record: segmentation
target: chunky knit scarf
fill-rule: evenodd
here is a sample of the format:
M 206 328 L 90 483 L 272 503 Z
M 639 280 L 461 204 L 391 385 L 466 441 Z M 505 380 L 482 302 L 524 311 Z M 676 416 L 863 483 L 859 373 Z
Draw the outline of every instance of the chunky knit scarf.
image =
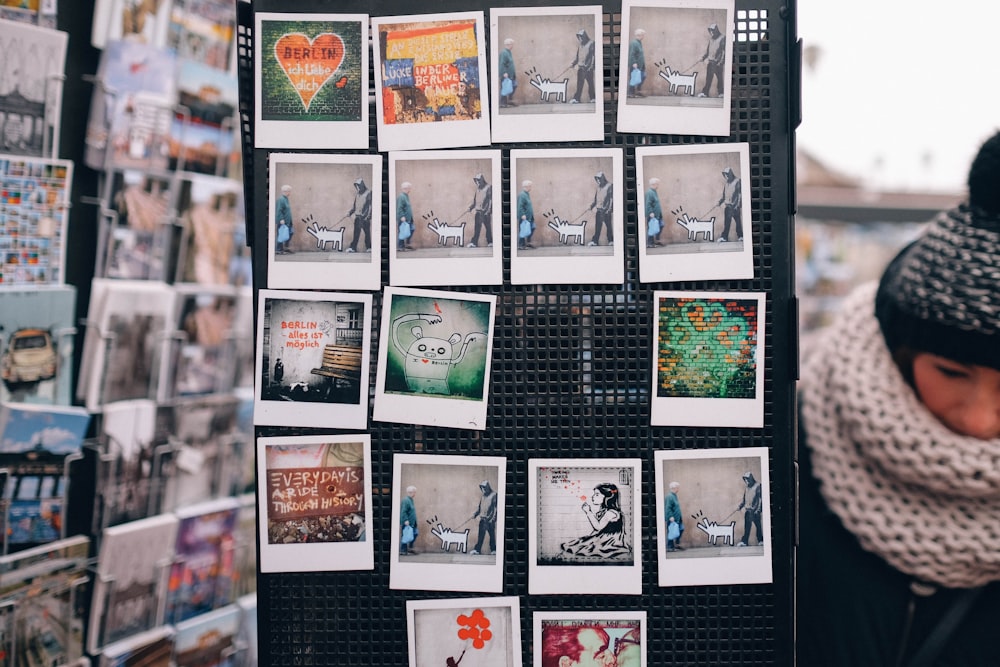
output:
M 813 468 L 825 501 L 865 550 L 875 553 L 896 569 L 924 581 L 950 588 L 972 588 L 1000 579 L 1000 439 L 980 440 L 956 434 L 945 427 L 923 405 L 900 374 L 886 346 L 872 310 L 876 284 L 861 287 L 847 299 L 838 322 L 823 333 L 804 364 L 801 385 L 803 425 L 812 454 Z

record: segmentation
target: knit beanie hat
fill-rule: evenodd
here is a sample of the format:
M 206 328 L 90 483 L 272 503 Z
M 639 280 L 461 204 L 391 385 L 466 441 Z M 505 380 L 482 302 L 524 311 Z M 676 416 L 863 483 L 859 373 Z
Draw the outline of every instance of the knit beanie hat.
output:
M 876 297 L 875 312 L 888 347 L 894 351 L 904 348 L 935 354 L 958 362 L 1000 368 L 1000 136 L 999 132 L 984 143 L 972 164 L 968 178 L 969 194 L 968 203 L 941 213 L 924 229 L 920 237 L 901 251 L 888 266 L 881 280 Z

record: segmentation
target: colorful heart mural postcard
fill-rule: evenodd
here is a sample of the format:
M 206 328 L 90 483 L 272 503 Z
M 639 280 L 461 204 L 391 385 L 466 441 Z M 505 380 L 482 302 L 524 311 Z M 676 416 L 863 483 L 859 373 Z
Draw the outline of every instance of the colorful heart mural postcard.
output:
M 490 133 L 487 94 L 484 12 L 472 12 L 372 18 L 372 34 L 374 39 L 376 111 L 379 151 L 443 148 L 490 145 Z
M 732 92 L 734 16 L 734 0 L 624 0 L 622 4 L 621 46 L 618 81 L 618 132 L 693 135 L 729 136 Z
M 770 500 L 768 450 L 765 446 L 727 449 L 654 451 L 659 586 L 719 585 L 772 583 Z
M 374 410 L 374 420 L 390 422 L 478 430 L 485 430 L 488 401 L 496 303 L 496 296 L 392 287 L 385 287 L 384 294 Z
M 503 274 L 500 220 L 501 202 L 501 150 L 469 150 L 465 151 L 400 151 L 389 154 L 390 217 L 390 285 L 443 286 L 502 284 Z
M 522 667 L 519 598 L 512 597 L 499 597 L 423 600 L 407 600 L 406 605 L 409 667 L 457 666 L 467 664 L 483 667 Z
M 639 226 L 639 266 L 641 283 L 651 283 L 693 280 L 750 279 L 754 276 L 751 208 L 749 144 L 730 144 L 647 147 L 636 148 L 636 170 L 638 185 L 636 208 L 641 222 Z
M 610 611 L 592 610 L 584 612 L 534 612 L 533 617 L 533 667 L 548 667 L 574 664 L 611 665 L 618 667 L 644 667 L 648 665 L 646 658 L 646 611 Z
M 373 536 L 370 528 L 372 517 L 372 481 L 370 435 L 297 436 L 261 438 L 257 442 L 258 488 L 261 510 L 259 516 L 260 566 L 262 572 L 296 572 L 350 570 L 371 570 L 374 566 Z
M 506 487 L 506 459 L 502 457 L 396 454 L 393 458 L 392 515 L 390 530 L 390 589 L 498 592 L 503 591 Z
M 654 295 L 654 308 L 651 424 L 655 426 L 696 426 L 762 428 L 764 420 L 764 339 L 765 295 L 761 293 L 680 292 L 658 291 Z
M 640 497 L 641 463 L 639 459 L 528 459 L 528 538 L 529 594 L 585 594 L 640 595 L 642 588 Z
M 496 8 L 490 9 L 491 61 L 493 76 L 491 82 L 491 128 L 493 142 L 535 141 L 540 142 L 603 140 L 604 136 L 603 37 L 603 8 L 597 5 L 580 7 Z
M 260 289 L 259 293 L 256 362 L 254 424 L 259 425 L 363 429 L 367 427 L 369 388 L 369 362 L 372 314 L 372 294 L 364 294 Z
M 258 148 L 369 148 L 368 71 L 368 15 L 342 14 L 291 14 L 258 12 L 255 16 L 255 141 Z
M 382 155 L 338 155 L 311 153 L 271 153 L 269 157 L 269 184 L 268 267 L 267 286 L 273 288 L 378 290 L 381 285 Z
M 622 284 L 624 280 L 624 174 L 622 149 L 617 148 L 578 148 L 572 149 L 510 150 L 511 200 L 508 207 L 511 250 L 511 284 Z

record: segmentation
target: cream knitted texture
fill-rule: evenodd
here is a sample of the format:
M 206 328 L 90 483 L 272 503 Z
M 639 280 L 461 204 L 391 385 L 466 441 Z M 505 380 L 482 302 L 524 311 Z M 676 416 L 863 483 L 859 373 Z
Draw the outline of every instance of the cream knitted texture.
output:
M 875 283 L 859 287 L 845 302 L 839 319 L 820 336 L 803 367 L 801 382 L 803 426 L 812 455 L 813 470 L 827 504 L 865 549 L 880 556 L 893 567 L 916 578 L 950 588 L 972 588 L 1000 579 L 1000 439 L 982 440 L 954 434 L 929 413 L 900 374 L 885 345 L 874 312 Z

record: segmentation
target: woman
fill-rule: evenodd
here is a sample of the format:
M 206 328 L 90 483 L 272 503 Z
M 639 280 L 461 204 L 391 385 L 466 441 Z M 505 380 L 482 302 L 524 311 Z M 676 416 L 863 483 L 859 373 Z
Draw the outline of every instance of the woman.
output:
M 984 143 L 969 172 L 969 202 L 938 217 L 892 261 L 878 285 L 861 286 L 846 302 L 837 322 L 821 334 L 804 365 L 801 378 L 800 481 L 800 539 L 797 569 L 798 663 L 802 665 L 998 665 L 994 634 L 1000 620 L 1000 406 L 1000 137 L 999 133 Z
M 596 486 L 589 502 L 584 502 L 582 508 L 593 530 L 589 535 L 566 542 L 561 546 L 563 553 L 575 556 L 596 556 L 612 559 L 619 559 L 624 556 L 631 556 L 632 551 L 625 539 L 624 526 L 621 510 L 619 488 L 613 483 L 603 483 Z

